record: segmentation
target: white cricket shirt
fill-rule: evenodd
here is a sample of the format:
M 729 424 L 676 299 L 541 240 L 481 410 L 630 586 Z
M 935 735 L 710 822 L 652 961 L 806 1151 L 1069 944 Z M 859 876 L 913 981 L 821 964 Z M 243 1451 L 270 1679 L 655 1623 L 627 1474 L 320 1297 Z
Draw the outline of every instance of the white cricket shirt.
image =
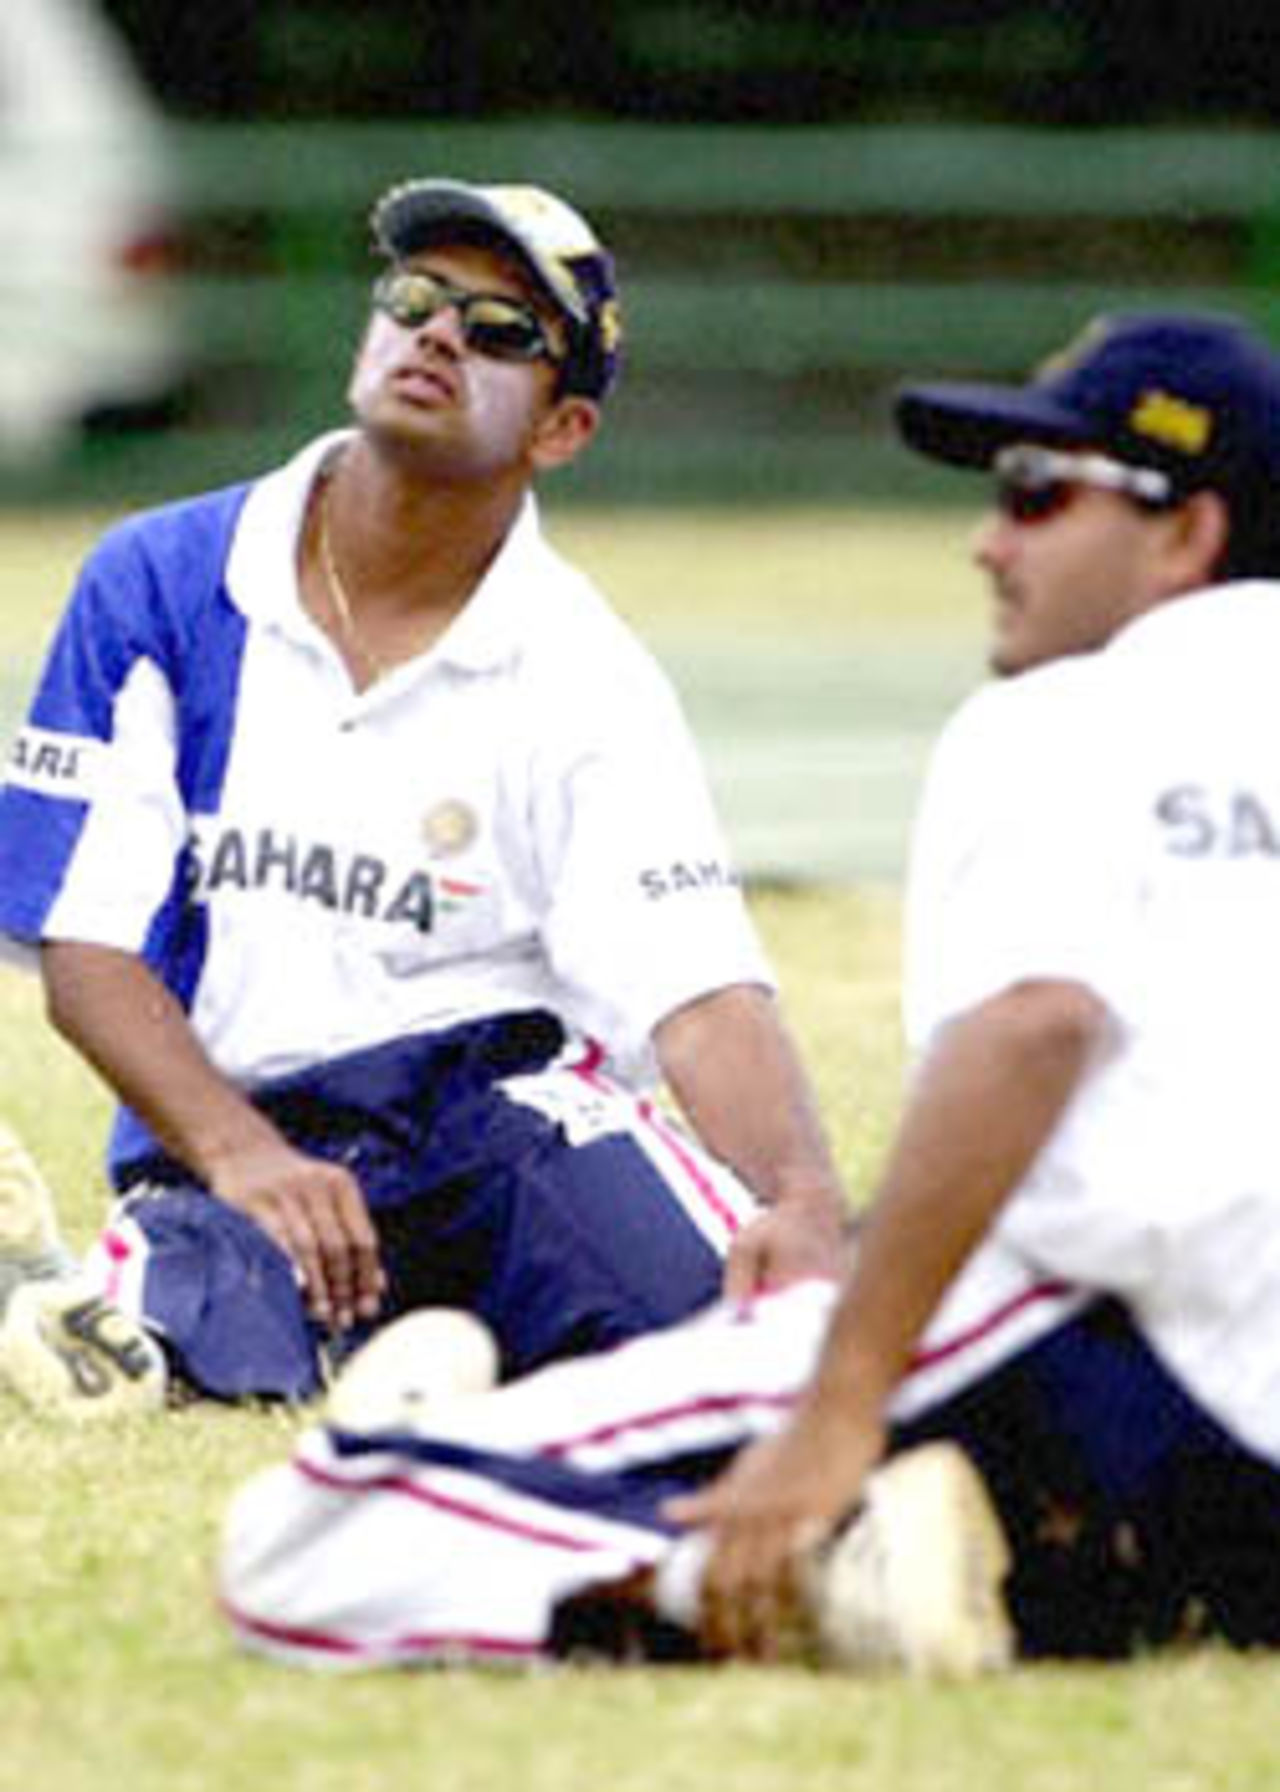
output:
M 1244 1442 L 1280 1462 L 1280 637 L 1280 585 L 1243 582 L 1181 597 L 1134 621 L 1105 649 L 989 686 L 966 704 L 940 739 L 917 826 L 908 914 L 907 1030 L 920 1053 L 957 1012 L 1025 978 L 1074 978 L 1098 993 L 1113 1014 L 1112 1035 L 996 1228 L 1038 1271 L 1122 1296 L 1161 1356 L 1201 1402 Z
M 217 1066 L 244 1084 L 379 1041 L 506 1011 L 545 1007 L 607 1048 L 614 1071 L 634 1082 L 651 1076 L 650 1031 L 672 1009 L 724 985 L 772 980 L 732 871 L 698 757 L 668 679 L 603 599 L 543 539 L 532 498 L 467 607 L 432 649 L 357 695 L 333 646 L 300 605 L 296 545 L 311 480 L 342 437 L 328 436 L 255 485 L 137 517 L 108 536 L 86 565 L 0 791 L 0 928 L 14 941 L 81 940 L 142 952 L 182 998 Z

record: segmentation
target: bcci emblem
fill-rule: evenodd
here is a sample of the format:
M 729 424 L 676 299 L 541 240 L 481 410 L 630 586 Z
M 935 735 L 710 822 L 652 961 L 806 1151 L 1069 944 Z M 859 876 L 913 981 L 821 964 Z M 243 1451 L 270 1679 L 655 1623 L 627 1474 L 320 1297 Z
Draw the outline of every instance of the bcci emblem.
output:
M 421 824 L 421 831 L 429 856 L 433 858 L 447 858 L 463 852 L 475 839 L 479 830 L 478 818 L 470 806 L 458 799 L 446 799 L 428 811 Z

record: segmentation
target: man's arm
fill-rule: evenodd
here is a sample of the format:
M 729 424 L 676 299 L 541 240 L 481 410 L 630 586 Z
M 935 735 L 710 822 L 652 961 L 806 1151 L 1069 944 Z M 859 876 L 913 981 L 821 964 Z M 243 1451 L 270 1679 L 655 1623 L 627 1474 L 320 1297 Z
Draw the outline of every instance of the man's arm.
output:
M 737 985 L 695 1000 L 668 1016 L 655 1031 L 661 1073 L 704 1146 L 733 1169 L 766 1209 L 735 1241 L 726 1264 L 725 1292 L 732 1298 L 810 1274 L 839 1275 L 846 1261 L 847 1203 L 806 1075 L 771 993 L 757 986 Z
M 710 1527 L 714 1541 L 701 1597 L 705 1639 L 717 1651 L 768 1656 L 797 1616 L 797 1563 L 851 1511 L 885 1443 L 887 1405 L 940 1299 L 1053 1130 L 1109 1022 L 1102 1002 L 1079 984 L 1043 980 L 1011 987 L 950 1023 L 920 1071 L 811 1383 L 784 1431 L 744 1452 L 725 1475 L 705 1492 L 671 1503 L 669 1514 L 684 1524 Z
M 167 1150 L 216 1196 L 254 1219 L 294 1261 L 316 1317 L 344 1328 L 376 1313 L 383 1288 L 376 1236 L 357 1182 L 344 1168 L 298 1152 L 209 1060 L 179 1003 L 138 957 L 119 950 L 79 943 L 51 943 L 42 947 L 41 962 L 49 1016 L 54 1026 L 97 1069 L 118 1096 L 141 1116 Z

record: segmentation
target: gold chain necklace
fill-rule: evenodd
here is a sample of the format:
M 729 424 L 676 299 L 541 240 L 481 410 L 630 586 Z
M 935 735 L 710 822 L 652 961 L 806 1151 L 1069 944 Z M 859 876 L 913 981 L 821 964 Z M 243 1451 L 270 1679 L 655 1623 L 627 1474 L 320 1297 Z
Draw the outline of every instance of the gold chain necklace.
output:
M 318 543 L 322 566 L 330 599 L 348 648 L 357 655 L 371 674 L 371 682 L 379 682 L 391 668 L 371 652 L 361 637 L 355 623 L 351 603 L 337 567 L 330 534 L 329 499 L 332 480 L 326 476 L 321 487 L 318 508 Z

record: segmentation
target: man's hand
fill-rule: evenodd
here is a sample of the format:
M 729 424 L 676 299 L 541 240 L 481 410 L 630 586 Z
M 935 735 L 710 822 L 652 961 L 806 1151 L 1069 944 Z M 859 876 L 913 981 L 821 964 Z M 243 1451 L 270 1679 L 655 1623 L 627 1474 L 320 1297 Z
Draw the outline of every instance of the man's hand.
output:
M 732 1169 L 764 1209 L 734 1241 L 726 1267 L 724 1291 L 732 1299 L 814 1275 L 839 1276 L 844 1272 L 846 1198 L 806 1074 L 771 993 L 753 986 L 730 986 L 692 1002 L 665 1018 L 654 1032 L 659 1061 L 669 1087 L 705 1149 Z
M 358 1183 L 344 1167 L 299 1152 L 282 1140 L 264 1139 L 218 1163 L 210 1185 L 214 1194 L 255 1221 L 292 1260 L 312 1311 L 319 1322 L 342 1331 L 359 1319 L 376 1317 L 385 1288 L 376 1234 Z
M 724 1278 L 724 1295 L 731 1300 L 742 1300 L 761 1290 L 812 1277 L 841 1278 L 848 1268 L 850 1228 L 842 1202 L 835 1198 L 803 1199 L 796 1197 L 767 1206 L 737 1235 L 727 1255 Z
M 144 962 L 133 954 L 95 945 L 63 942 L 43 947 L 42 962 L 50 1016 L 58 1030 L 97 1067 L 122 1100 L 145 1120 L 161 1144 L 217 1197 L 254 1220 L 290 1256 L 317 1320 L 342 1329 L 377 1313 L 385 1287 L 375 1233 L 360 1187 L 348 1170 L 296 1150 L 209 1059 L 185 1011 Z
M 857 1251 L 828 1330 L 812 1382 L 785 1431 L 743 1453 L 724 1477 L 700 1494 L 669 1502 L 666 1514 L 680 1524 L 708 1527 L 710 1548 L 701 1604 L 703 1639 L 714 1652 L 771 1657 L 801 1619 L 800 1574 L 807 1557 L 858 1503 L 865 1479 L 882 1454 L 888 1404 L 938 1303 L 1050 1134 L 1109 1025 L 1107 1010 L 1087 987 L 1047 979 L 1013 986 L 952 1020 L 922 1063 L 877 1191 L 860 1228 Z
M 883 1435 L 852 1423 L 846 1413 L 809 1401 L 784 1431 L 745 1450 L 720 1479 L 699 1493 L 668 1501 L 664 1515 L 684 1525 L 709 1529 L 710 1551 L 701 1587 L 699 1631 L 703 1646 L 713 1655 L 775 1660 L 809 1632 L 803 1596 L 804 1569 L 813 1554 L 856 1506 L 866 1477 L 881 1455 Z

